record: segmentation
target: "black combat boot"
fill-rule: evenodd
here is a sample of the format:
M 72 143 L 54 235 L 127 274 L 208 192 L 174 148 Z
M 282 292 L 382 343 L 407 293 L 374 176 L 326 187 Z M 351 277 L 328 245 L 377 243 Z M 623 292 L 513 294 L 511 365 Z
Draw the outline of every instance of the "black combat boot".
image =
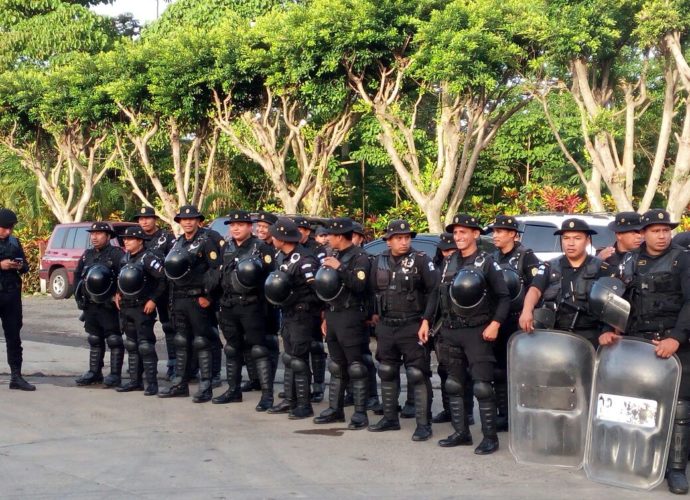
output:
M 339 422 L 344 422 L 345 418 L 343 410 L 343 402 L 345 386 L 345 382 L 342 376 L 342 367 L 333 361 L 331 361 L 329 367 L 330 372 L 329 395 L 329 407 L 320 413 L 321 414 L 313 419 L 315 424 L 329 424 Z
M 148 356 L 143 358 L 143 362 L 145 381 L 146 385 L 144 393 L 145 396 L 153 396 L 158 393 L 157 366 L 158 361 L 157 357 L 152 357 Z
M 496 404 L 494 398 L 478 399 L 482 431 L 484 437 L 481 443 L 475 450 L 475 454 L 481 455 L 485 455 L 493 453 L 498 450 L 499 444 L 496 427 Z
M 143 390 L 142 381 L 142 369 L 143 365 L 140 365 L 141 359 L 138 350 L 136 349 L 128 352 L 128 371 L 130 379 L 128 383 L 116 388 L 116 392 L 129 392 Z
M 212 355 L 211 348 L 202 348 L 198 350 L 198 355 L 200 374 L 200 379 L 198 391 L 193 395 L 193 403 L 203 403 L 211 401 L 213 399 L 212 390 Z
M 173 384 L 168 388 L 161 389 L 157 395 L 161 398 L 186 397 L 190 395 L 188 382 L 189 380 L 189 369 L 188 365 L 189 355 L 189 349 L 186 340 L 178 336 L 176 339 L 176 359 L 175 376 L 172 380 Z
M 95 384 L 99 384 L 103 382 L 102 368 L 103 366 L 104 346 L 100 345 L 100 346 L 91 344 L 90 348 L 89 359 L 89 370 L 75 380 L 76 384 L 79 386 L 86 386 Z
M 264 412 L 270 409 L 274 403 L 273 387 L 272 364 L 267 350 L 264 346 L 259 348 L 266 351 L 266 355 L 255 359 L 255 362 L 262 389 L 262 395 L 260 401 L 254 409 L 259 412 Z
M 497 414 L 496 423 L 497 432 L 507 432 L 509 428 L 509 417 L 508 394 L 508 387 L 506 382 L 498 382 L 494 384 L 494 388 L 496 397 Z
M 354 402 L 355 411 L 351 418 L 348 428 L 354 430 L 358 430 L 367 427 L 369 423 L 367 415 L 366 403 L 369 392 L 369 382 L 367 378 L 367 368 L 363 363 L 355 362 L 347 369 L 350 376 Z
M 267 410 L 267 413 L 274 414 L 279 414 L 292 412 L 296 406 L 296 401 L 294 397 L 294 372 L 290 366 L 289 355 L 284 354 L 284 366 L 285 364 L 284 373 L 284 396 L 281 402 Z
M 313 417 L 313 409 L 310 400 L 310 377 L 309 368 L 306 362 L 298 358 L 293 358 L 292 365 L 294 376 L 295 398 L 298 404 L 290 414 L 288 418 L 293 420 Z
M 400 389 L 399 370 L 397 367 L 390 367 L 382 364 L 379 368 L 379 375 L 387 379 L 382 378 L 381 385 L 381 392 L 383 411 L 383 418 L 376 423 L 369 426 L 368 430 L 372 432 L 380 432 L 392 430 L 400 430 L 400 425 L 398 411 L 398 397 Z M 386 373 L 386 371 L 398 370 L 398 376 L 392 373 Z
M 407 393 L 406 400 L 400 412 L 400 417 L 405 419 L 410 418 L 415 418 L 416 416 L 415 404 L 414 393 L 414 388 L 408 379 L 407 384 Z
M 11 374 L 9 388 L 14 390 L 31 391 L 35 391 L 36 389 L 35 385 L 31 384 L 24 379 L 21 373 L 21 365 L 17 366 L 10 366 Z
M 246 392 L 257 391 L 261 390 L 261 386 L 255 362 L 251 355 L 251 349 L 245 349 L 242 354 L 248 377 L 249 380 L 242 383 L 241 386 L 241 391 Z
M 441 386 L 441 394 L 443 410 L 434 416 L 431 423 L 441 423 L 452 422 L 452 419 L 450 407 L 450 401 L 449 396 L 445 388 L 445 381 L 442 381 Z
M 408 368 L 407 371 L 408 384 L 411 380 L 413 384 L 414 403 L 416 422 L 417 426 L 412 437 L 412 441 L 426 441 L 432 437 L 431 414 L 431 404 L 432 390 L 430 378 L 424 375 L 422 371 L 416 368 Z
M 120 344 L 114 346 L 110 345 L 110 365 L 111 373 L 104 378 L 103 383 L 104 387 L 109 388 L 115 388 L 121 385 L 121 376 L 125 350 L 120 338 Z
M 228 357 L 226 351 L 226 369 L 228 388 L 224 393 L 212 399 L 212 404 L 225 404 L 237 402 L 241 402 L 243 398 L 239 384 L 241 376 L 241 370 L 242 368 L 240 359 L 233 357 Z
M 668 460 L 666 477 L 669 489 L 669 491 L 675 494 L 687 494 L 689 489 L 686 474 L 686 468 L 688 461 L 688 455 L 690 447 L 690 401 L 680 400 L 677 405 Z
M 464 402 L 462 396 L 456 395 L 452 396 L 448 395 L 449 412 L 453 428 L 455 432 L 446 438 L 439 441 L 438 444 L 442 447 L 451 447 L 467 445 L 468 446 L 473 444 L 472 438 L 467 426 L 467 421 L 464 410 Z
M 312 349 L 310 357 L 311 365 L 313 376 L 313 382 L 311 396 L 311 403 L 318 403 L 322 402 L 324 398 L 325 378 L 326 364 L 327 356 L 323 349 L 323 343 L 319 342 L 312 342 Z

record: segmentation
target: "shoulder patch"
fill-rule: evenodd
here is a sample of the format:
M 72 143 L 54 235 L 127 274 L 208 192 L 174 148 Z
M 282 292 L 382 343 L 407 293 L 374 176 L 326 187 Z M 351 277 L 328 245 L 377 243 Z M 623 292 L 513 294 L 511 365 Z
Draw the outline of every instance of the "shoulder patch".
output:
M 429 271 L 435 271 L 435 267 L 433 262 L 431 261 L 429 261 L 428 264 Z
M 272 257 L 268 254 L 267 253 L 264 257 L 264 261 L 266 264 L 270 264 L 272 261 Z
M 538 268 L 534 267 L 536 268 L 532 268 L 531 272 L 532 276 L 536 276 L 537 275 L 539 271 Z
M 218 242 L 219 246 L 222 247 L 225 245 L 226 241 L 224 239 L 220 239 Z
M 357 275 L 356 275 L 359 280 L 364 280 L 366 276 L 365 272 L 361 270 L 357 272 Z
M 216 260 L 218 256 L 216 252 L 212 250 L 209 254 L 209 256 L 212 260 Z

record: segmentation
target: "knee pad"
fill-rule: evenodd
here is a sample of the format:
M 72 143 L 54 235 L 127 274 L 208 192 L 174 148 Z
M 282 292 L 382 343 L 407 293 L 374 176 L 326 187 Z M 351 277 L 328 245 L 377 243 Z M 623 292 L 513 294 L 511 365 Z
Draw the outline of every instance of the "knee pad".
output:
M 254 345 L 251 349 L 251 357 L 255 360 L 268 357 L 269 355 L 269 351 L 267 347 L 260 345 Z
M 399 376 L 399 365 L 393 365 L 381 363 L 378 369 L 379 376 L 382 381 L 386 381 L 388 382 L 396 380 Z
M 305 361 L 300 358 L 296 357 L 293 357 L 291 361 L 291 367 L 294 372 L 299 374 L 300 373 L 308 373 L 309 370 L 308 365 Z
M 285 352 L 282 355 L 282 360 L 285 367 L 287 368 L 291 367 L 291 364 L 292 356 Z
M 406 369 L 407 381 L 412 385 L 417 385 L 424 382 L 425 377 L 423 372 L 419 369 L 415 367 L 409 367 Z
M 198 336 L 194 338 L 193 343 L 193 347 L 198 351 L 208 349 L 211 347 L 211 343 L 209 339 L 205 337 L 199 336 Z
M 340 378 L 342 378 L 342 366 L 331 359 L 328 364 L 328 369 L 332 376 Z
M 348 373 L 351 379 L 364 379 L 367 377 L 368 373 L 367 367 L 363 363 L 359 362 L 353 362 L 348 368 Z
M 690 401 L 686 400 L 678 400 L 676 408 L 675 419 L 675 423 L 682 425 L 686 425 L 690 424 Z
M 324 354 L 325 351 L 323 342 L 311 341 L 310 350 L 311 354 Z
M 224 347 L 224 351 L 226 356 L 226 358 L 230 359 L 237 358 L 240 354 L 238 350 L 231 345 L 231 344 L 227 343 Z
M 138 347 L 137 343 L 133 340 L 128 337 L 126 337 L 124 341 L 124 345 L 126 349 L 128 352 L 137 351 Z
M 445 390 L 449 396 L 462 396 L 464 391 L 463 385 L 460 382 L 460 381 L 452 377 L 448 377 L 445 382 Z
M 155 354 L 155 344 L 151 342 L 146 341 L 142 341 L 139 345 L 139 353 L 143 356 L 148 356 L 154 354 Z
M 111 335 L 107 337 L 106 342 L 107 340 L 107 344 L 112 350 L 112 348 L 123 347 L 123 343 L 122 336 L 118 335 Z
M 480 381 L 475 381 L 473 385 L 474 393 L 475 397 L 479 400 L 489 399 L 494 396 L 493 386 L 490 382 Z
M 178 348 L 187 348 L 188 344 L 187 342 L 187 338 L 183 335 L 179 334 L 176 334 L 173 339 L 174 345 Z
M 96 335 L 89 335 L 88 338 L 88 343 L 93 347 L 97 347 L 102 346 L 104 342 L 102 338 Z

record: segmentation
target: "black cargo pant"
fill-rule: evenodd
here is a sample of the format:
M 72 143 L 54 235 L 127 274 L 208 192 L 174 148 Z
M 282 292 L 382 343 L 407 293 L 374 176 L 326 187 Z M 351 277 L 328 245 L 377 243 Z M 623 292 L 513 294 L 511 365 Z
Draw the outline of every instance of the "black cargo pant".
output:
M 186 383 L 190 377 L 192 357 L 195 353 L 198 358 L 201 375 L 201 380 L 210 380 L 212 375 L 211 353 L 213 338 L 213 333 L 212 329 L 214 310 L 212 306 L 204 308 L 199 304 L 199 295 L 188 295 L 183 292 L 179 291 L 173 294 L 173 313 L 175 330 L 176 364 L 176 377 L 175 384 Z
M 23 325 L 21 294 L 19 288 L 0 291 L 0 318 L 6 342 L 8 364 L 11 368 L 20 369 L 23 361 L 22 353 L 23 353 L 20 335 L 20 331 Z

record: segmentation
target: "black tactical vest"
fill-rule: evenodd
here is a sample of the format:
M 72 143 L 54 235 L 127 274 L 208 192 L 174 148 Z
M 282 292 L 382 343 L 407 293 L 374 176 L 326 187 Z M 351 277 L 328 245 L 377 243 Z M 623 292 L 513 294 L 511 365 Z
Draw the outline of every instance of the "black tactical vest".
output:
M 242 297 L 251 296 L 256 300 L 260 292 L 259 287 L 247 293 L 235 289 L 234 284 L 238 281 L 236 265 L 239 261 L 247 258 L 256 257 L 261 261 L 261 256 L 260 247 L 263 241 L 251 235 L 248 245 L 242 246 L 237 246 L 234 239 L 230 239 L 225 246 L 225 251 L 223 254 L 223 266 L 221 278 L 221 283 L 224 298 L 226 299 L 233 295 Z
M 629 282 L 628 292 L 631 303 L 631 316 L 629 333 L 634 334 L 638 332 L 662 332 L 674 328 L 683 303 L 683 297 L 680 274 L 675 267 L 684 249 L 674 247 L 661 257 L 650 261 L 644 265 L 645 273 L 640 275 L 640 263 L 646 259 L 638 252 L 634 252 L 626 256 L 624 280 Z
M 356 294 L 347 287 L 343 287 L 342 291 L 334 301 L 326 302 L 336 310 L 358 308 L 363 309 L 365 302 L 365 294 Z M 337 251 L 333 251 L 333 256 L 339 260 L 345 273 L 352 273 L 356 258 L 365 252 L 360 248 L 353 247 L 348 249 L 348 253 L 340 257 Z
M 493 308 L 488 293 L 485 297 L 477 306 L 471 309 L 461 309 L 450 299 L 450 287 L 457 273 L 462 269 L 474 268 L 483 274 L 483 267 L 489 254 L 480 250 L 473 261 L 466 262 L 461 266 L 459 262 L 461 256 L 459 252 L 455 252 L 446 260 L 442 275 L 442 279 L 439 288 L 439 302 L 444 323 L 453 328 L 478 326 L 489 322 L 492 316 L 491 312 Z
M 205 246 L 208 239 L 208 234 L 205 229 L 200 228 L 195 238 L 191 242 L 187 240 L 183 234 L 176 240 L 171 251 L 175 250 L 185 255 L 190 265 L 190 272 L 180 279 L 172 281 L 174 288 L 180 290 L 205 289 L 205 274 L 210 268 L 210 267 L 204 255 Z
M 557 311 L 556 327 L 563 329 L 569 329 L 572 325 L 576 314 L 580 311 L 575 325 L 576 329 L 589 329 L 596 328 L 598 324 L 597 320 L 589 314 L 588 300 L 590 291 L 597 278 L 602 261 L 595 257 L 590 258 L 584 265 L 584 269 L 579 273 L 574 281 L 572 290 L 562 290 L 562 283 L 563 274 L 561 261 L 562 257 L 558 257 L 549 261 L 549 285 L 542 297 L 545 306 Z
M 524 303 L 524 299 L 526 292 L 527 286 L 524 279 L 524 262 L 526 251 L 522 246 L 519 246 L 509 260 L 505 262 L 499 261 L 502 255 L 498 248 L 494 253 L 494 259 L 501 269 L 509 269 L 517 273 L 519 279 L 522 285 L 519 296 L 511 299 L 510 311 L 513 312 L 520 311 Z
M 394 319 L 404 319 L 419 316 L 424 312 L 425 306 L 423 287 L 423 278 L 420 270 L 416 265 L 417 252 L 413 251 L 403 257 L 395 265 L 392 257 L 387 252 L 380 255 L 377 260 L 376 275 L 376 292 L 379 314 L 384 317 Z

